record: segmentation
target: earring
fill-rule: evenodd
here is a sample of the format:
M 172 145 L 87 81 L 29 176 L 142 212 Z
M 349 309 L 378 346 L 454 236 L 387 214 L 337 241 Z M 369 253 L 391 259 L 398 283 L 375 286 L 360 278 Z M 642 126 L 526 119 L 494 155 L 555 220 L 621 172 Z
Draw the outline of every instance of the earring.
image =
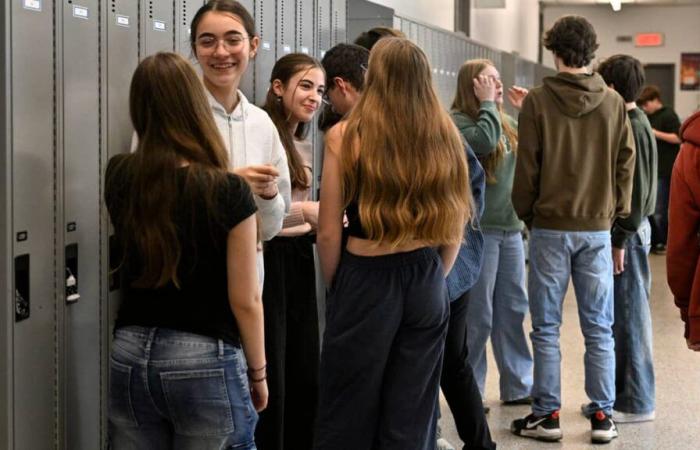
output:
M 279 96 L 276 97 L 276 101 L 279 103 L 283 102 L 282 101 L 282 96 L 277 95 Z

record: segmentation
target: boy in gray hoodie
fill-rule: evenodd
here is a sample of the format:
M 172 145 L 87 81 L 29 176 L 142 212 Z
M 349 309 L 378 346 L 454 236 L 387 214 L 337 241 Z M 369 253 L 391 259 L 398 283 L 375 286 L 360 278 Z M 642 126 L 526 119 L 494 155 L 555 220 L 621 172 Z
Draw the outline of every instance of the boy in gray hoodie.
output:
M 544 35 L 544 46 L 553 52 L 559 74 L 543 79 L 543 85 L 530 91 L 524 102 L 519 119 L 519 145 L 512 196 L 513 205 L 518 215 L 531 230 L 528 287 L 533 331 L 531 335 L 534 356 L 533 413 L 513 422 L 510 429 L 516 435 L 550 441 L 561 440 L 562 434 L 559 424 L 561 397 L 559 333 L 562 321 L 562 303 L 571 277 L 575 289 L 581 327 L 585 340 L 585 389 L 590 401 L 592 442 L 607 443 L 618 435 L 611 417 L 615 396 L 615 356 L 612 329 L 614 317 L 613 286 L 613 269 L 610 230 L 615 218 L 629 215 L 635 157 L 634 142 L 624 100 L 597 74 L 591 74 L 588 67 L 598 46 L 594 29 L 585 18 L 578 16 L 563 16 Z

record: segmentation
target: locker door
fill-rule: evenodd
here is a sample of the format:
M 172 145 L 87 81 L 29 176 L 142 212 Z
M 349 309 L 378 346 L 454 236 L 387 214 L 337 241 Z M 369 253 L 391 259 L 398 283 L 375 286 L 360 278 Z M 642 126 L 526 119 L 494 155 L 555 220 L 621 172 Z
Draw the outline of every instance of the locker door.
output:
M 144 0 L 141 5 L 141 40 L 140 57 L 142 59 L 149 55 L 162 51 L 174 51 L 174 10 L 172 1 Z
M 295 21 L 295 10 L 296 4 L 295 0 L 277 0 L 276 19 L 277 24 L 276 29 L 276 60 L 285 55 L 295 51 L 296 26 Z
M 275 0 L 255 0 L 255 15 L 257 31 L 261 39 L 259 50 L 255 60 L 254 98 L 250 99 L 254 103 L 260 105 L 264 103 L 269 84 L 269 78 L 276 59 L 276 47 Z
M 11 109 L 12 125 L 11 151 L 12 155 L 12 252 L 14 267 L 14 305 L 17 310 L 7 327 L 12 329 L 11 353 L 13 401 L 10 414 L 13 425 L 14 441 L 5 447 L 19 450 L 53 448 L 56 433 L 57 371 L 56 363 L 57 313 L 55 290 L 55 204 L 54 199 L 56 178 L 54 134 L 55 126 L 54 84 L 55 68 L 53 41 L 54 16 L 52 2 L 45 0 L 19 0 L 10 2 L 11 26 L 11 63 L 12 103 Z
M 326 52 L 332 47 L 331 42 L 331 0 L 317 0 L 316 20 L 315 25 L 317 29 L 316 33 L 317 41 L 317 51 L 316 56 L 320 59 L 322 59 Z
M 307 0 L 296 0 L 296 32 L 295 51 L 298 52 L 310 55 L 314 55 L 315 53 L 313 48 L 314 44 L 314 2 Z
M 332 45 L 347 42 L 347 5 L 346 0 L 331 0 L 331 27 Z
M 248 68 L 242 78 L 239 87 L 248 100 L 252 102 L 254 99 L 254 90 L 255 68 L 255 64 L 254 59 L 249 61 Z M 240 2 L 249 13 L 255 17 L 254 4 L 254 0 L 244 0 Z M 256 28 L 255 32 L 259 35 L 260 31 L 258 28 L 258 24 L 256 23 Z M 258 48 L 258 53 L 261 51 Z M 181 0 L 184 1 L 188 0 Z
M 190 60 L 194 59 L 191 49 L 190 42 L 190 26 L 192 19 L 200 7 L 204 4 L 203 0 L 176 0 L 175 5 L 174 33 L 175 45 L 175 51 L 179 53 L 187 59 Z
M 79 4 L 68 0 L 60 2 L 62 24 L 59 44 L 62 48 L 59 66 L 61 70 L 58 121 L 63 128 L 62 137 L 57 150 L 63 154 L 63 221 L 59 224 L 65 248 L 57 253 L 65 259 L 57 262 L 58 280 L 66 280 L 70 274 L 77 282 L 77 295 L 65 288 L 65 296 L 59 295 L 64 301 L 64 358 L 65 366 L 61 372 L 64 376 L 61 386 L 64 390 L 65 403 L 61 409 L 64 418 L 66 448 L 90 450 L 100 448 L 101 319 L 100 272 L 101 257 L 100 252 L 100 122 L 99 47 L 98 0 L 80 0 Z

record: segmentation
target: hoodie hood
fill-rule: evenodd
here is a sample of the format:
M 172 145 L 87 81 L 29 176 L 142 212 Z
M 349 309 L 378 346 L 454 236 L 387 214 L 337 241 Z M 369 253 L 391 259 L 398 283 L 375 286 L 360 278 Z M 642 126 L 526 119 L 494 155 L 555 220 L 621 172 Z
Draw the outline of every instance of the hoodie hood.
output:
M 682 140 L 690 142 L 694 145 L 700 147 L 700 111 L 697 111 L 687 119 L 683 124 L 681 128 L 680 133 Z
M 544 89 L 553 99 L 555 104 L 562 113 L 570 117 L 577 118 L 589 113 L 597 108 L 601 103 L 605 97 L 606 91 L 608 88 L 600 75 L 596 73 L 592 74 L 579 74 L 559 73 L 555 76 L 551 77 L 545 77 L 543 80 Z

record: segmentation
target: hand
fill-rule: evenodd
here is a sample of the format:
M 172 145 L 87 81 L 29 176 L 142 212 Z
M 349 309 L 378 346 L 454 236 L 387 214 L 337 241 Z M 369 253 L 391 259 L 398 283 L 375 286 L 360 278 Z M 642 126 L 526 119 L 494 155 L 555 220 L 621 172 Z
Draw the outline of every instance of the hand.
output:
M 487 101 L 495 101 L 498 89 L 495 81 L 492 77 L 480 75 L 473 79 L 474 87 L 474 91 L 475 95 L 480 102 Z
M 233 173 L 244 178 L 250 186 L 253 193 L 261 197 L 269 199 L 273 197 L 278 193 L 277 180 L 279 172 L 273 165 L 251 165 L 253 166 L 240 167 L 233 170 Z
M 624 270 L 624 260 L 625 250 L 614 247 L 612 247 L 613 271 L 614 275 L 620 275 Z
M 694 343 L 689 340 L 691 339 L 686 339 L 688 348 L 694 351 L 699 352 L 700 350 L 700 342 L 696 342 Z
M 517 86 L 513 86 L 508 89 L 507 95 L 508 99 L 512 106 L 518 110 L 522 109 L 522 103 L 524 99 L 527 95 L 529 91 L 527 89 Z
M 302 211 L 304 218 L 305 222 L 311 225 L 312 229 L 315 230 L 318 228 L 318 224 L 319 204 L 317 201 L 304 201 L 302 204 Z
M 266 408 L 268 403 L 268 396 L 269 396 L 267 383 L 266 379 L 258 382 L 249 381 L 250 386 L 252 403 L 258 413 Z

